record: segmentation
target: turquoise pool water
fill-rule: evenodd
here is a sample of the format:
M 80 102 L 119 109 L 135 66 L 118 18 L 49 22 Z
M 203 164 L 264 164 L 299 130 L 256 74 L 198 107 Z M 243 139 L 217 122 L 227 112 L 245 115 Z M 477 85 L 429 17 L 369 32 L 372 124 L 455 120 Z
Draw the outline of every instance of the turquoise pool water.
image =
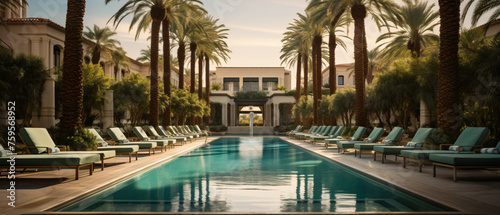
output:
M 57 211 L 85 211 L 102 212 L 106 211 L 131 212 L 349 212 L 430 211 L 450 211 L 450 209 L 429 201 L 420 199 L 379 182 L 375 181 L 335 163 L 292 145 L 278 138 L 221 138 L 211 143 L 209 147 L 202 147 L 123 182 L 59 208 Z

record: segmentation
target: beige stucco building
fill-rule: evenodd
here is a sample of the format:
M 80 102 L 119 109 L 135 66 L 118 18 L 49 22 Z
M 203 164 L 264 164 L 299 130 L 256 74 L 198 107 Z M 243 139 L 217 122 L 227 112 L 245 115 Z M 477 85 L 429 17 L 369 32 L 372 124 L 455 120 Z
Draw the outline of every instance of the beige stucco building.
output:
M 250 109 L 257 114 L 262 114 L 263 122 L 263 126 L 277 126 L 281 124 L 279 105 L 283 103 L 295 103 L 294 96 L 287 96 L 284 91 L 278 89 L 279 86 L 283 86 L 287 89 L 291 89 L 291 72 L 282 67 L 217 67 L 215 71 L 211 71 L 211 83 L 219 84 L 222 88 L 218 91 L 212 91 L 210 101 L 222 104 L 222 124 L 228 126 L 238 126 L 240 114 L 246 112 Z M 266 98 L 238 98 L 237 92 L 250 92 L 252 91 L 258 91 L 267 93 Z

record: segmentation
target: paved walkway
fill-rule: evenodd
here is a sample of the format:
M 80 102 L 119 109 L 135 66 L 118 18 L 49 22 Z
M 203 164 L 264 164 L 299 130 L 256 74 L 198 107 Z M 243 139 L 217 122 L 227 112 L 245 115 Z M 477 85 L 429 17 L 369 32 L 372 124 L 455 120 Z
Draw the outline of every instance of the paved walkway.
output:
M 313 146 L 302 141 L 283 137 L 281 138 L 303 148 L 316 153 L 381 180 L 385 181 L 391 186 L 402 188 L 461 211 L 453 214 L 499 214 L 500 208 L 500 173 L 499 169 L 481 170 L 463 170 L 458 173 L 458 183 L 452 182 L 452 169 L 438 168 L 438 178 L 432 178 L 432 167 L 424 166 L 423 173 L 419 173 L 417 165 L 408 165 L 406 169 L 402 168 L 401 161 L 394 161 L 392 155 L 384 165 L 379 161 L 374 161 L 371 154 L 365 153 L 363 158 L 354 157 L 353 153 L 339 154 L 336 148 L 325 149 L 321 146 Z M 202 139 L 168 151 L 150 156 L 145 153 L 139 154 L 139 160 L 128 164 L 128 157 L 122 156 L 105 161 L 106 167 L 103 172 L 98 167 L 92 176 L 88 176 L 88 171 L 81 170 L 79 180 L 74 180 L 74 170 L 69 169 L 19 173 L 16 179 L 16 209 L 8 206 L 7 192 L 9 180 L 4 175 L 0 177 L 0 196 L 4 196 L 0 202 L 0 214 L 44 214 L 41 212 L 67 201 L 102 188 L 112 182 L 125 179 L 129 176 L 187 152 L 203 145 L 206 140 Z M 219 137 L 209 137 L 207 141 L 211 141 Z M 134 214 L 132 213 L 117 213 L 121 214 Z M 66 214 L 64 213 L 51 213 L 55 214 Z

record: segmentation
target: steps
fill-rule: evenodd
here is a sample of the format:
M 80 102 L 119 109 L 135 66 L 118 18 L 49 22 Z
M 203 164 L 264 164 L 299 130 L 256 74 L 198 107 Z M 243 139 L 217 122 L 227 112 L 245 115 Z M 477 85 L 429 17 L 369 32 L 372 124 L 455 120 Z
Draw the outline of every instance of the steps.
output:
M 229 126 L 227 131 L 226 135 L 249 135 L 250 131 L 250 127 L 248 126 Z M 256 126 L 258 127 L 254 127 L 254 136 L 269 135 L 274 135 L 274 131 L 273 133 L 274 128 L 271 126 Z

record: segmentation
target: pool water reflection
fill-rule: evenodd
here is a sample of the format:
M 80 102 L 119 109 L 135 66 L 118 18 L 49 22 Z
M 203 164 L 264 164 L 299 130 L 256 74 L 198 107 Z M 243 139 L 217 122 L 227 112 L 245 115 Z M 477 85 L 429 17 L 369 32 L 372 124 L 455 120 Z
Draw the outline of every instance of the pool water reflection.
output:
M 221 138 L 211 143 L 209 147 L 202 147 L 124 182 L 58 209 L 58 211 L 90 211 L 175 212 L 356 212 L 369 211 L 374 212 L 403 211 L 440 211 L 451 210 L 434 203 L 420 199 L 368 178 L 328 160 L 294 146 L 278 138 Z

